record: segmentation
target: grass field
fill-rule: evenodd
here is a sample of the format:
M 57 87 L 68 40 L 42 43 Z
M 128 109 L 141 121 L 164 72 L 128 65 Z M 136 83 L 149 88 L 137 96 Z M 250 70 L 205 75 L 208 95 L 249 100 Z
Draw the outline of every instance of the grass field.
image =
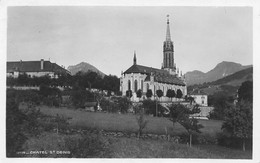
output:
M 194 145 L 190 148 L 185 144 L 178 144 L 171 142 L 161 140 L 143 139 L 138 139 L 134 137 L 129 138 L 125 137 L 101 136 L 108 146 L 109 154 L 101 157 L 118 158 L 199 158 L 206 159 L 204 158 L 219 159 L 252 159 L 252 151 L 243 152 L 242 150 L 231 149 L 215 145 Z M 54 116 L 58 114 L 67 117 L 71 117 L 70 121 L 70 125 L 75 127 L 90 128 L 96 128 L 111 131 L 136 132 L 138 128 L 135 115 L 129 114 L 116 114 L 97 112 L 89 112 L 64 108 L 51 108 L 44 106 L 40 107 L 42 113 Z M 171 121 L 166 118 L 161 118 L 146 116 L 146 118 L 149 122 L 147 128 L 145 129 L 145 133 L 165 134 L 165 128 L 168 128 L 168 133 L 175 134 L 179 134 L 186 131 L 181 125 L 177 124 L 173 126 Z M 54 133 L 47 133 L 47 135 L 38 138 L 34 138 L 27 142 L 31 145 L 29 149 L 46 149 L 50 148 L 53 149 L 60 148 L 55 142 L 61 142 L 66 135 Z M 201 133 L 215 136 L 216 132 L 220 132 L 222 122 L 213 120 L 199 120 L 204 126 Z
M 72 126 L 101 129 L 111 131 L 115 131 L 136 132 L 138 128 L 136 120 L 136 115 L 128 114 L 117 114 L 98 112 L 89 112 L 83 111 L 64 108 L 51 108 L 44 106 L 40 107 L 42 113 L 49 115 L 54 115 L 59 114 L 67 117 L 71 117 L 70 123 Z M 146 116 L 145 118 L 149 121 L 148 122 L 147 126 L 144 130 L 145 133 L 164 134 L 166 133 L 166 129 L 169 134 L 178 134 L 186 131 L 181 125 L 177 123 L 173 125 L 171 121 L 166 118 Z M 201 129 L 202 133 L 211 135 L 215 135 L 216 132 L 220 132 L 222 122 L 214 120 L 198 120 L 205 128 Z
M 106 144 L 106 151 L 100 151 L 100 155 L 98 152 L 94 155 L 87 155 L 87 157 L 100 158 L 185 158 L 216 159 L 252 159 L 252 152 L 250 151 L 243 152 L 242 150 L 238 150 L 222 147 L 215 145 L 195 145 L 191 147 L 184 144 L 178 144 L 161 140 L 142 139 L 122 137 L 104 136 L 98 137 L 102 142 Z M 57 151 L 69 151 L 65 144 L 65 140 L 69 138 L 71 139 L 82 137 L 78 134 L 72 135 L 66 135 L 54 133 L 42 133 L 42 136 L 32 138 L 27 141 L 24 146 L 25 151 L 36 151 L 41 150 L 48 151 L 52 150 Z M 59 157 L 66 157 L 66 155 L 47 154 L 49 155 L 41 155 L 44 157 L 48 157 L 52 158 Z M 91 149 L 100 150 L 100 148 L 95 148 L 97 144 L 92 144 Z M 40 157 L 40 155 L 27 155 L 27 157 Z M 94 142 L 98 139 L 90 141 Z
M 218 146 L 216 145 L 202 145 L 190 147 L 186 145 L 182 144 L 178 144 L 157 140 L 142 140 L 127 138 L 112 138 L 111 146 L 112 152 L 112 157 L 119 158 L 196 158 L 227 159 L 252 159 L 252 152 L 250 151 L 243 152 L 242 150 L 236 150 Z

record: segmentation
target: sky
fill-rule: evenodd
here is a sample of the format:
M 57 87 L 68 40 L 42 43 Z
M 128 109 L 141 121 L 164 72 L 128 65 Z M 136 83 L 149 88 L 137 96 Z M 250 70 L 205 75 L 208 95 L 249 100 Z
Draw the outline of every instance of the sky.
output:
M 8 7 L 7 16 L 7 61 L 24 61 L 45 59 L 63 66 L 75 65 L 81 62 L 86 62 L 91 64 L 106 74 L 110 74 L 120 76 L 121 72 L 127 70 L 133 63 L 134 50 L 136 52 L 137 60 L 137 64 L 156 68 L 160 68 L 163 61 L 163 42 L 166 38 L 166 15 L 170 15 L 170 26 L 171 38 L 174 43 L 174 56 L 176 65 L 184 74 L 188 71 L 199 70 L 203 72 L 207 72 L 214 68 L 217 64 L 223 61 L 228 61 L 235 62 L 245 65 L 253 64 L 253 22 L 252 7 L 176 7 L 172 6 L 166 7 L 124 6 L 112 7 L 86 6 L 82 7 L 74 6 L 52 7 L 46 6 Z

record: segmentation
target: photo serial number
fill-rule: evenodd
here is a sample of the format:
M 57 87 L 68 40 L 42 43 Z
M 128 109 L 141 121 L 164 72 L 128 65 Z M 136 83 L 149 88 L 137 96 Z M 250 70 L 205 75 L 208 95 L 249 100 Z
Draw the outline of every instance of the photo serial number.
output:
M 17 154 L 26 155 L 42 154 L 48 155 L 49 154 L 70 154 L 70 151 L 61 151 L 51 150 L 47 151 L 49 150 L 46 150 L 42 151 L 21 151 L 17 152 Z

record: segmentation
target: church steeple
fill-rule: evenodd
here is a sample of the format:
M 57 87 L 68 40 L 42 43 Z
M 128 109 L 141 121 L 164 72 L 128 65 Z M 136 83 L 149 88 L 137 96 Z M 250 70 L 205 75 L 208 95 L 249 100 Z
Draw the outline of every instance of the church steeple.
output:
M 169 15 L 167 15 L 167 21 L 166 36 L 166 40 L 164 41 L 163 48 L 163 69 L 168 70 L 168 71 L 173 73 L 174 75 L 176 71 L 175 65 L 174 67 L 174 48 L 172 40 L 171 42 L 170 28 Z
M 167 15 L 167 24 L 166 37 L 166 41 L 171 41 L 170 29 L 169 22 L 169 15 Z
M 134 50 L 134 56 L 133 63 L 135 66 L 137 62 L 136 57 L 136 52 Z

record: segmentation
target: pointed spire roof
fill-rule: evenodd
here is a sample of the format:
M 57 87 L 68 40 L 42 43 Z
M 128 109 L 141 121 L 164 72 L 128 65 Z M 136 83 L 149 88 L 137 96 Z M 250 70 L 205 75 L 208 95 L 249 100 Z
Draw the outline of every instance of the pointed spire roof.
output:
M 136 57 L 136 52 L 134 50 L 134 56 L 133 63 L 135 66 L 137 62 Z
M 170 29 L 169 22 L 169 15 L 167 15 L 167 24 L 166 37 L 166 41 L 171 41 Z

